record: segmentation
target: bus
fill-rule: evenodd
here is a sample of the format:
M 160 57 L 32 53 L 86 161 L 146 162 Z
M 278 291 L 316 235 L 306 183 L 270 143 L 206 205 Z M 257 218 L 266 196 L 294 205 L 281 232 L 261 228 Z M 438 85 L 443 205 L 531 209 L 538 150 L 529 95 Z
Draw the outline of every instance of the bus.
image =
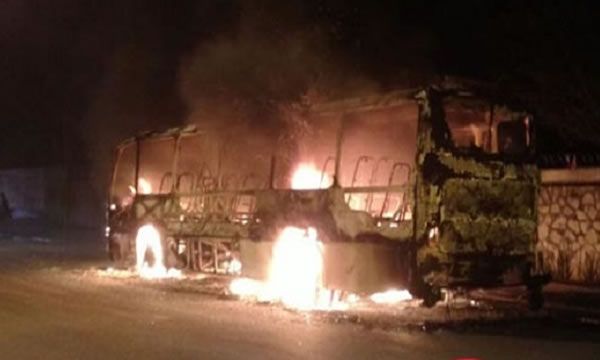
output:
M 442 298 L 442 289 L 485 287 L 526 284 L 531 308 L 542 307 L 542 286 L 548 279 L 539 269 L 535 248 L 537 237 L 537 196 L 540 175 L 535 163 L 535 137 L 532 114 L 510 108 L 491 97 L 461 86 L 432 86 L 307 105 L 291 110 L 286 123 L 292 129 L 277 136 L 261 134 L 243 126 L 232 126 L 222 131 L 192 125 L 160 132 L 145 132 L 117 145 L 109 194 L 107 238 L 109 256 L 116 261 L 135 261 L 137 267 L 160 273 L 172 269 L 231 274 L 300 292 L 309 303 L 323 290 L 342 298 L 351 294 L 371 294 L 391 289 L 405 289 L 431 307 Z

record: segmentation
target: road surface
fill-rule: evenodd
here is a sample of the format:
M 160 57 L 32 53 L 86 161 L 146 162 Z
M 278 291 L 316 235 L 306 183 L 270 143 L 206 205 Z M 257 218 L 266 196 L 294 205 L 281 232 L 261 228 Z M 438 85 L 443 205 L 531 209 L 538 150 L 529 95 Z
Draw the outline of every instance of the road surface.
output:
M 289 311 L 277 306 L 261 305 L 223 298 L 192 287 L 179 286 L 172 280 L 157 283 L 103 276 L 100 270 L 105 266 L 101 244 L 74 239 L 0 237 L 0 359 L 451 359 L 464 358 L 499 359 L 600 359 L 600 337 L 586 329 L 537 328 L 523 329 L 516 334 L 510 330 L 457 332 L 443 329 L 427 332 L 417 330 L 381 328 L 354 322 L 325 321 L 317 315 Z

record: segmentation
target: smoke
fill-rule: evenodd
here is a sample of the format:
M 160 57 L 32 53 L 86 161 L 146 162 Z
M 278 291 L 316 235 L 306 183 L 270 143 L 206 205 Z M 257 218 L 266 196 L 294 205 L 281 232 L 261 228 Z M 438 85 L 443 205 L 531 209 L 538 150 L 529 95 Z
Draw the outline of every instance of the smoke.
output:
M 294 140 L 302 137 L 311 131 L 311 125 L 297 116 L 312 103 L 329 99 L 375 92 L 379 90 L 377 84 L 358 73 L 351 67 L 351 62 L 339 55 L 331 46 L 330 35 L 325 27 L 315 22 L 306 22 L 306 9 L 302 4 L 267 2 L 244 2 L 239 11 L 239 20 L 234 31 L 216 38 L 212 41 L 199 43 L 193 53 L 182 61 L 179 74 L 181 94 L 188 111 L 186 122 L 198 125 L 202 129 L 212 133 L 214 138 L 227 145 L 229 153 L 240 152 L 247 157 L 247 152 L 241 149 L 251 149 L 252 153 L 268 154 L 276 153 L 287 163 L 299 152 Z M 232 163 L 244 163 L 244 161 L 232 159 Z
M 217 108 L 225 107 L 235 120 L 263 126 L 277 121 L 277 115 L 281 107 L 318 98 L 338 96 L 376 88 L 375 84 L 350 69 L 349 62 L 338 55 L 332 48 L 328 33 L 317 23 L 303 21 L 303 6 L 267 2 L 246 2 L 240 9 L 240 17 L 235 31 L 209 42 L 201 42 L 192 54 L 183 61 L 180 74 L 182 96 L 190 111 L 189 121 L 198 122 Z
M 114 34 L 127 34 L 103 54 L 102 75 L 91 93 L 89 109 L 81 125 L 97 180 L 96 189 L 99 194 L 105 192 L 112 158 L 111 149 L 121 140 L 144 130 L 163 129 L 185 123 L 192 123 L 213 134 L 212 139 L 221 144 L 220 153 L 227 153 L 230 172 L 240 172 L 240 164 L 251 170 L 255 168 L 268 169 L 268 155 L 277 152 L 288 164 L 301 152 L 295 140 L 309 137 L 314 128 L 307 118 L 298 117 L 310 104 L 321 101 L 376 93 L 381 90 L 380 79 L 374 80 L 373 73 L 364 72 L 365 58 L 358 60 L 354 46 L 340 33 L 347 31 L 339 27 L 338 20 L 315 4 L 265 0 L 204 4 L 186 1 L 188 15 L 170 14 L 165 8 L 150 12 L 133 6 L 129 13 L 139 12 L 131 29 L 127 25 L 130 17 L 123 17 Z M 343 51 L 348 46 L 353 51 Z

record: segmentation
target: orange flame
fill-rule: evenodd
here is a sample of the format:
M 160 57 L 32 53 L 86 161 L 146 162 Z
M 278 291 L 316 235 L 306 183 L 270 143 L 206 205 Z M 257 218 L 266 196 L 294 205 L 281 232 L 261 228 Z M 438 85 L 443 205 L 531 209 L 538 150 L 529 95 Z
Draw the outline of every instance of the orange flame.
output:
M 355 294 L 350 294 L 342 301 L 341 293 L 323 288 L 323 249 L 315 227 L 302 228 L 287 226 L 280 233 L 273 248 L 268 278 L 266 282 L 243 278 L 234 279 L 231 283 L 229 288 L 232 294 L 247 297 L 255 297 L 260 301 L 281 301 L 285 306 L 302 310 L 322 309 L 327 310 L 346 310 L 352 303 L 356 303 L 361 299 Z M 331 179 L 316 168 L 312 163 L 301 163 L 294 171 L 291 181 L 291 189 L 304 190 L 325 188 L 331 184 Z M 410 294 L 405 290 L 392 290 L 381 293 L 373 294 L 370 299 L 376 303 L 393 303 L 410 299 Z
M 291 188 L 298 190 L 305 190 L 318 189 L 325 188 L 330 185 L 331 181 L 328 175 L 323 173 L 314 166 L 316 165 L 309 163 L 300 163 L 295 170 L 292 176 L 291 183 Z
M 315 306 L 317 298 L 317 292 L 321 284 L 322 266 L 322 259 L 321 246 L 317 239 L 317 231 L 313 228 L 303 229 L 289 226 L 282 231 L 274 247 L 270 269 L 267 290 L 273 297 L 281 300 L 286 306 L 299 309 L 309 309 Z
M 411 294 L 406 290 L 391 289 L 384 292 L 376 293 L 370 296 L 370 300 L 378 304 L 393 304 L 398 302 L 411 300 L 412 298 Z
M 159 231 L 150 223 L 139 228 L 136 238 L 136 269 L 142 278 L 153 279 L 171 277 L 181 277 L 181 272 L 175 269 L 168 269 L 165 267 L 163 251 L 161 239 Z M 149 250 L 152 255 L 153 261 L 150 265 L 146 258 L 146 254 Z
M 139 177 L 138 182 L 138 189 L 140 194 L 151 194 L 152 192 L 152 186 L 150 182 L 144 178 Z M 132 195 L 136 195 L 136 190 L 134 186 L 130 185 L 129 189 Z

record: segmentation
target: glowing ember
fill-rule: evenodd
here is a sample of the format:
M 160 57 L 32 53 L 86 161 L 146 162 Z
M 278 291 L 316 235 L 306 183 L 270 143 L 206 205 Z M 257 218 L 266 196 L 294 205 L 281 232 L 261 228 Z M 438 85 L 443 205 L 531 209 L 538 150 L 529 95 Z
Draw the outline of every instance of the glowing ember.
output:
M 314 164 L 309 164 L 305 163 L 299 165 L 294 172 L 291 181 L 291 185 L 292 189 L 303 190 L 326 188 L 330 183 L 331 181 L 327 175 L 323 173 L 314 166 Z
M 166 269 L 164 262 L 164 258 L 160 234 L 158 230 L 152 225 L 148 224 L 139 228 L 136 238 L 136 269 L 141 277 L 149 279 L 172 277 L 181 277 L 181 271 L 174 269 Z M 150 264 L 146 258 L 146 253 L 150 251 L 152 257 L 152 261 Z
M 372 301 L 378 304 L 391 304 L 403 301 L 411 300 L 412 298 L 411 294 L 406 290 L 391 289 L 384 292 L 376 293 L 371 295 L 370 298 Z
M 103 277 L 122 278 L 131 278 L 137 275 L 135 273 L 128 270 L 115 269 L 111 267 L 107 267 L 109 268 L 96 270 L 96 274 L 99 276 Z
M 235 278 L 230 284 L 229 289 L 232 293 L 236 295 L 249 297 L 256 296 L 264 292 L 264 284 L 261 282 L 256 280 L 245 278 Z
M 347 300 L 348 303 L 352 304 L 356 303 L 360 301 L 360 297 L 357 295 L 352 293 L 348 295 L 346 300 Z

